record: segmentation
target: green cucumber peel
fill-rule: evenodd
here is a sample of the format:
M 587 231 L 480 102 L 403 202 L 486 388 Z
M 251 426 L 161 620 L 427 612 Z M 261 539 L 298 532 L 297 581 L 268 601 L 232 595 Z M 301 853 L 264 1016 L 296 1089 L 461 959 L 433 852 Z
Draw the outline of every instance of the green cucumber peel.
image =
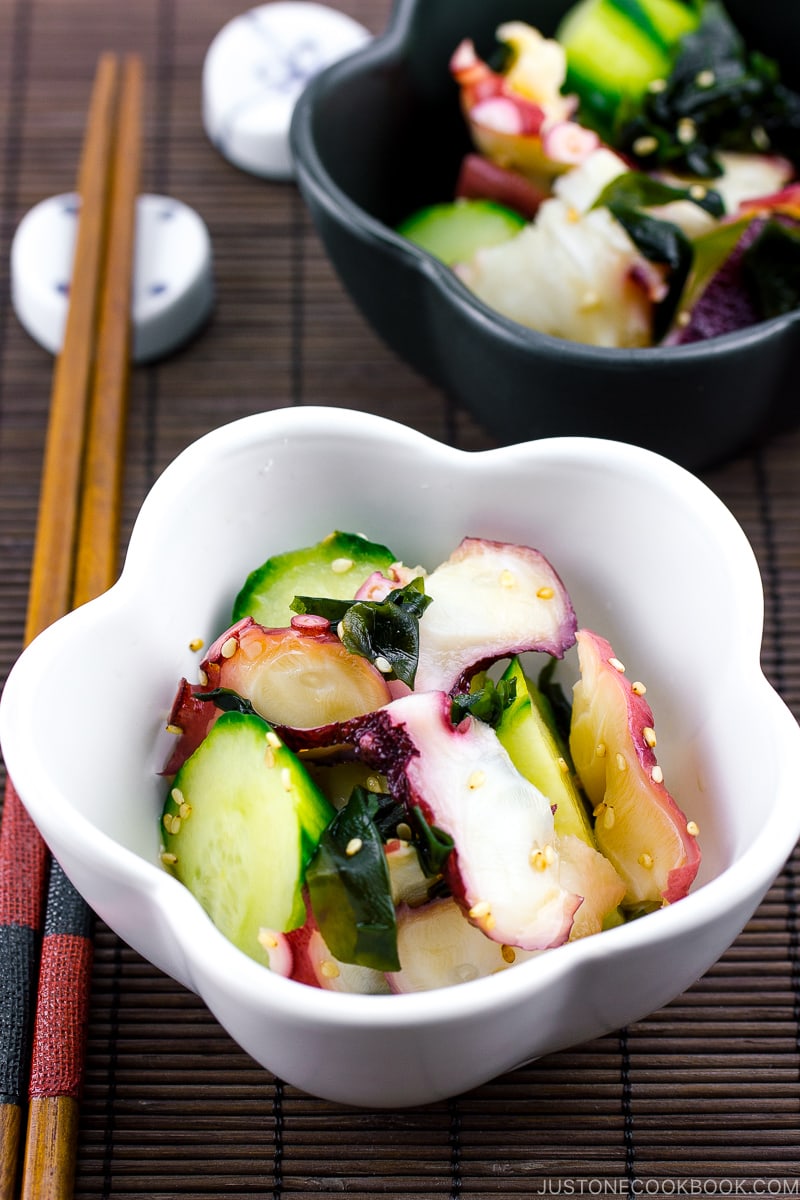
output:
M 572 706 L 561 683 L 554 678 L 557 660 L 551 656 L 541 669 L 536 682 L 536 689 L 532 696 L 551 730 L 562 754 L 574 776 L 574 766 L 569 749 L 569 737 L 572 718 Z

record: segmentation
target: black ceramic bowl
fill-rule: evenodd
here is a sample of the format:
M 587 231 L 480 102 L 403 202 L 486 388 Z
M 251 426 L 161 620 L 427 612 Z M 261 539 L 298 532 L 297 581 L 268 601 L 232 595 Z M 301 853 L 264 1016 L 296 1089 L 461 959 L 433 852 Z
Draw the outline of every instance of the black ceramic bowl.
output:
M 463 403 L 493 436 L 506 443 L 557 435 L 601 436 L 643 445 L 696 470 L 732 456 L 750 444 L 791 426 L 800 417 L 796 376 L 800 366 L 800 313 L 776 318 L 740 332 L 681 347 L 618 350 L 592 347 L 539 334 L 501 316 L 476 299 L 449 269 L 392 231 L 399 220 L 421 206 L 450 197 L 468 138 L 447 62 L 462 37 L 473 37 L 479 52 L 489 53 L 499 23 L 519 18 L 552 35 L 569 0 L 398 0 L 386 31 L 363 50 L 327 69 L 309 85 L 296 106 L 291 132 L 298 182 L 328 255 L 345 288 L 380 337 L 419 372 Z M 728 0 L 728 12 L 756 46 L 783 58 L 787 72 L 796 71 L 800 52 L 800 20 L 787 0 Z

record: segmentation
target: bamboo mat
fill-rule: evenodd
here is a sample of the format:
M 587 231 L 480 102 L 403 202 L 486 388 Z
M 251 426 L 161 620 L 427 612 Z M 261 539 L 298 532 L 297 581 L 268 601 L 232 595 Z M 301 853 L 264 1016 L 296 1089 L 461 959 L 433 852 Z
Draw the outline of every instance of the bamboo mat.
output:
M 512 1197 L 546 1195 L 797 1195 L 800 1190 L 800 998 L 798 900 L 800 858 L 795 856 L 735 945 L 707 975 L 672 1005 L 625 1030 L 518 1070 L 449 1103 L 400 1112 L 352 1110 L 309 1098 L 260 1069 L 234 1045 L 199 1001 L 139 958 L 102 925 L 97 929 L 85 1093 L 81 1115 L 76 1197 L 255 1196 Z M 214 246 L 218 305 L 202 336 L 169 361 L 133 372 L 123 542 L 146 491 L 160 471 L 186 444 L 220 422 L 285 404 L 328 403 L 391 416 L 466 449 L 492 444 L 476 424 L 396 360 L 376 340 L 338 288 L 293 186 L 257 181 L 223 162 L 204 138 L 200 112 L 200 69 L 216 30 L 246 7 L 231 0 L 0 0 L 0 668 L 3 680 L 22 643 L 52 359 L 20 329 L 9 303 L 8 253 L 15 226 L 29 208 L 47 195 L 72 190 L 93 70 L 101 49 L 136 50 L 144 56 L 148 79 L 143 190 L 175 196 L 196 208 L 209 226 Z M 796 432 L 704 476 L 741 521 L 759 556 L 766 588 L 765 668 L 797 715 L 800 708 L 800 437 Z M 337 5 L 378 33 L 388 16 L 389 0 L 340 0 Z

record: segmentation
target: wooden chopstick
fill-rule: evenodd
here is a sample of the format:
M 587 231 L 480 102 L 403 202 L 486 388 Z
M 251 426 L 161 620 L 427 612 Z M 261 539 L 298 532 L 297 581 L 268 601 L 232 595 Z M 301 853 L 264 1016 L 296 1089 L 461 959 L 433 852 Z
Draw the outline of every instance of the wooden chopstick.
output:
M 86 411 L 102 253 L 108 184 L 107 166 L 112 138 L 117 61 L 106 55 L 99 61 L 91 100 L 78 183 L 82 206 L 75 249 L 73 276 L 63 349 L 55 364 L 24 640 L 26 644 L 67 610 L 70 599 Z M 0 840 L 0 917 L 5 977 L 13 982 L 4 998 L 2 1058 L 6 1066 L 0 1109 L 0 1198 L 10 1200 L 16 1193 L 22 1118 L 27 1100 L 38 955 L 36 946 L 41 933 L 47 882 L 47 853 L 9 778 L 6 785 Z
M 139 58 L 129 58 L 124 65 L 118 106 L 117 133 L 111 164 L 109 208 L 96 341 L 96 354 L 89 407 L 71 606 L 84 604 L 111 586 L 116 576 L 131 335 L 130 308 L 133 273 L 136 207 L 140 168 L 142 68 Z M 26 1147 L 23 1167 L 21 1200 L 71 1196 L 75 1170 L 79 1101 L 89 1000 L 92 924 L 88 908 L 55 863 L 52 868 L 43 943 L 33 1047 Z M 51 899 L 58 918 L 51 921 Z
M 63 346 L 55 364 L 48 426 L 44 454 L 36 536 L 32 564 L 26 633 L 26 642 L 68 611 L 71 601 L 85 437 L 106 235 L 111 179 L 111 164 L 119 69 L 116 57 L 105 53 L 98 63 L 78 181 L 80 210 Z
M 94 83 L 78 183 L 81 205 L 64 342 L 54 372 L 25 635 L 26 643 L 68 610 L 98 595 L 115 580 L 130 344 L 130 306 L 141 139 L 142 65 L 137 56 L 126 60 L 121 80 L 118 59 L 108 53 L 100 58 Z M 3 997 L 4 1009 L 14 1002 L 12 1045 L 0 1045 L 14 1060 L 14 1086 L 0 1092 L 0 1200 L 16 1197 L 23 1107 L 29 1095 L 28 1121 L 20 1195 L 27 1200 L 72 1196 L 91 969 L 91 914 L 55 861 L 50 864 L 31 1058 L 31 1014 L 35 960 L 28 937 L 5 939 L 24 942 L 25 953 L 11 957 L 16 994 Z M 34 937 L 41 931 L 48 855 L 9 780 L 0 830 L 0 935 L 17 924 Z

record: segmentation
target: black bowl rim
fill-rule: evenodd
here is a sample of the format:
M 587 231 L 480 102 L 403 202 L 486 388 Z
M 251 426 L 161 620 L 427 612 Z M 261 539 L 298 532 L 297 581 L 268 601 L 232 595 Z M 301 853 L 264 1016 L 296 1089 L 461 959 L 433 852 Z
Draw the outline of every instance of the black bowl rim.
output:
M 364 242 L 371 242 L 394 257 L 414 264 L 448 303 L 471 322 L 488 327 L 518 351 L 537 350 L 548 357 L 590 362 L 598 366 L 636 366 L 704 362 L 734 351 L 738 353 L 779 340 L 800 323 L 800 309 L 758 323 L 748 328 L 681 345 L 628 348 L 603 347 L 556 337 L 524 326 L 496 311 L 472 293 L 449 267 L 359 207 L 333 180 L 322 163 L 312 132 L 312 117 L 315 104 L 333 90 L 340 81 L 384 63 L 399 61 L 414 51 L 410 28 L 417 6 L 437 0 L 395 0 L 386 29 L 354 53 L 324 69 L 310 81 L 296 103 L 290 127 L 291 148 L 301 190 L 313 193 L 314 198 L 341 222 L 348 223 Z

